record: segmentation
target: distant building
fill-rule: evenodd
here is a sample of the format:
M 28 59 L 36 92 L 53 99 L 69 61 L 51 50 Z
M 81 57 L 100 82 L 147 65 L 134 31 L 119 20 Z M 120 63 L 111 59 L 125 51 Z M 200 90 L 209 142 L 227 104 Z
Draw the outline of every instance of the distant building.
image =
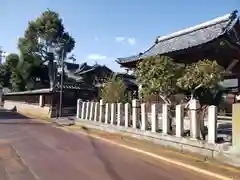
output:
M 0 64 L 2 64 L 5 56 L 6 56 L 6 52 L 3 51 L 1 45 L 0 47 Z
M 103 65 L 96 64 L 91 66 L 86 63 L 80 64 L 65 62 L 63 71 L 64 69 L 63 93 L 62 101 L 63 115 L 72 115 L 76 114 L 77 106 L 77 100 L 80 99 L 84 101 L 98 101 L 100 98 L 100 91 L 106 80 L 113 75 L 122 78 L 126 87 L 126 94 L 131 100 L 135 92 L 139 89 L 135 82 L 135 77 L 131 75 L 120 73 L 116 73 L 107 67 Z M 8 93 L 4 93 L 4 101 L 15 101 L 26 104 L 30 104 L 38 108 L 41 104 L 41 107 L 45 107 L 47 110 L 47 116 L 52 117 L 58 117 L 59 113 L 60 105 L 60 94 L 61 82 L 60 84 L 61 76 L 61 69 L 58 69 L 58 71 L 55 83 L 55 87 L 52 89 L 49 88 L 49 79 L 45 86 L 42 86 L 41 89 L 37 89 L 30 91 Z M 45 74 L 47 75 L 47 66 Z M 39 111 L 44 111 L 40 109 Z
M 0 64 L 2 64 L 3 54 L 4 53 L 1 48 L 0 46 Z

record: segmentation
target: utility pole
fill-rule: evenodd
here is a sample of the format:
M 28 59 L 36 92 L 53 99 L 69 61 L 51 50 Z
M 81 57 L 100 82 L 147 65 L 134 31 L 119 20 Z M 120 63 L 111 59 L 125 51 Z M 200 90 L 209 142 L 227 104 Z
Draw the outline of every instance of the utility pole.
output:
M 65 45 L 68 44 L 71 39 L 70 38 L 66 41 L 62 42 L 62 45 L 60 46 L 61 50 L 61 60 L 60 58 L 61 62 L 61 77 L 60 90 L 59 109 L 59 118 L 61 118 L 63 113 L 63 105 L 62 107 L 63 99 L 63 89 L 64 73 L 64 68 L 65 54 L 66 56 L 65 51 Z
M 64 73 L 64 48 L 62 49 L 61 62 L 61 75 L 60 90 L 60 99 L 59 104 L 60 102 L 59 107 L 59 116 L 61 119 L 62 115 L 62 109 L 63 95 L 63 87 Z

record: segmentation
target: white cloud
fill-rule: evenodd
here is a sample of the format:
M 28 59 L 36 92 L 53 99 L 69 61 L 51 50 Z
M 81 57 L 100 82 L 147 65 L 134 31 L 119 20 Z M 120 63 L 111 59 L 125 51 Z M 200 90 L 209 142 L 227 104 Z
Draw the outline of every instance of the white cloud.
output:
M 128 38 L 128 40 L 127 40 L 130 45 L 135 45 L 136 43 L 136 39 L 134 38 Z
M 98 54 L 89 54 L 87 57 L 87 59 L 92 60 L 103 60 L 107 59 L 107 56 L 102 55 Z
M 115 38 L 116 42 L 123 42 L 125 39 L 125 37 L 117 37 Z
M 116 42 L 121 43 L 126 43 L 130 45 L 135 45 L 136 43 L 136 39 L 132 37 L 127 38 L 125 37 L 116 37 L 115 40 Z

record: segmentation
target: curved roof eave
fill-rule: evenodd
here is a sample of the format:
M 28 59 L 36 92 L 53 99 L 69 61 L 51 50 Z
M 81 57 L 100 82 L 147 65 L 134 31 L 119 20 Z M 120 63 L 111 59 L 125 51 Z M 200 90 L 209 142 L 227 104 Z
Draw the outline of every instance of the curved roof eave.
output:
M 137 55 L 124 58 L 118 58 L 116 61 L 117 63 L 122 64 L 134 62 L 142 59 L 148 57 L 161 54 L 164 54 L 177 51 L 183 50 L 189 48 L 195 47 L 212 41 L 218 38 L 224 34 L 232 28 L 238 21 L 237 11 L 236 10 L 231 13 L 214 19 L 192 27 L 178 31 L 169 35 L 158 38 L 156 43 L 147 50 L 144 52 Z

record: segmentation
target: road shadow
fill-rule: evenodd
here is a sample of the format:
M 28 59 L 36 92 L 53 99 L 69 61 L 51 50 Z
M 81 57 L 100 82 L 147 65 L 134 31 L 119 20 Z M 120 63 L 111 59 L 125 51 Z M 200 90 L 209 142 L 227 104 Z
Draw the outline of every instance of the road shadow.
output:
M 21 125 L 36 126 L 37 125 L 42 126 L 46 126 L 46 124 L 45 123 L 31 122 L 23 122 L 25 121 L 17 122 L 6 122 L 8 121 L 2 122 L 0 120 L 0 125 Z
M 30 118 L 20 114 L 14 111 L 4 110 L 6 109 L 0 109 L 0 122 L 1 120 L 16 119 L 30 119 Z
M 106 156 L 97 145 L 96 142 L 96 140 L 90 136 L 88 136 L 89 139 L 94 150 L 96 155 L 100 161 L 101 161 L 104 166 L 106 170 L 106 171 L 111 178 L 115 180 L 123 180 L 123 178 L 119 176 L 119 174 L 111 167 L 113 166 Z M 83 126 L 82 128 L 84 131 L 85 132 L 90 135 L 89 129 L 87 127 Z

